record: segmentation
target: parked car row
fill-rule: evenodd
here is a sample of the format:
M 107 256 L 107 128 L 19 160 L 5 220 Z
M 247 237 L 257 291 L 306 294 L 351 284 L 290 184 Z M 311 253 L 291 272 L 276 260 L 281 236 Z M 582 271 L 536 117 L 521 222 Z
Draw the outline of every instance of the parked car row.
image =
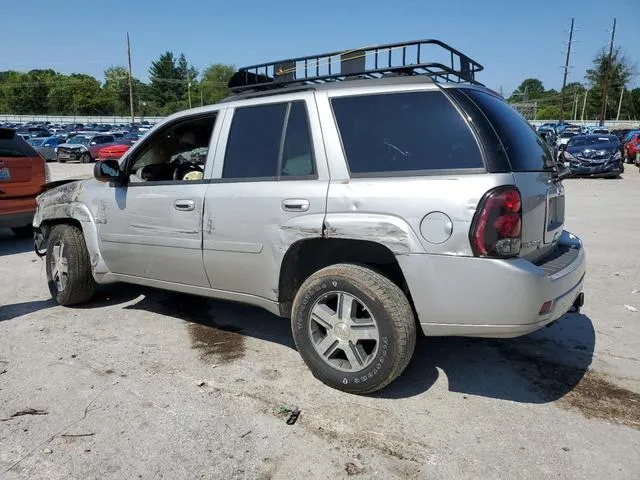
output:
M 25 140 L 47 161 L 56 161 L 63 163 L 70 161 L 78 161 L 84 163 L 89 163 L 104 158 L 117 159 L 134 143 L 143 136 L 144 132 L 131 132 L 124 134 L 117 132 L 111 132 L 104 134 L 91 131 L 70 132 L 67 136 L 36 137 Z M 107 146 L 112 147 L 107 154 L 101 154 L 101 150 Z M 120 152 L 119 156 L 115 157 L 115 152 Z
M 145 132 L 151 128 L 152 124 L 147 121 L 138 123 L 120 124 L 102 124 L 92 123 L 84 124 L 80 123 L 58 124 L 53 124 L 49 122 L 39 123 L 35 122 L 23 123 L 0 123 L 0 128 L 8 128 L 16 130 L 17 134 L 21 136 L 26 140 L 30 138 L 38 138 L 56 136 L 68 137 L 72 133 L 81 131 L 99 133 L 119 133 L 123 135 L 130 132 Z

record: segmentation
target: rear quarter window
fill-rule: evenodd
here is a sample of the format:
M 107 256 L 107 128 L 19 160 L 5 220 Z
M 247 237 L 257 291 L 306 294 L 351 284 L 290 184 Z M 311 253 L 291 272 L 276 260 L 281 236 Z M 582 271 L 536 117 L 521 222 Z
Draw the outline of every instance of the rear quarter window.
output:
M 34 148 L 12 130 L 8 129 L 0 129 L 0 157 L 9 158 L 21 158 L 38 157 L 38 154 Z
M 474 136 L 463 117 L 443 93 L 438 91 L 349 96 L 333 98 L 331 102 L 351 176 L 367 176 L 384 173 L 407 175 L 454 169 L 484 169 L 485 165 L 478 145 Z
M 550 170 L 554 165 L 553 156 L 540 137 L 523 117 L 519 113 L 503 100 L 488 93 L 473 89 L 463 89 L 464 93 L 478 106 L 492 125 L 507 155 L 512 170 L 517 172 Z

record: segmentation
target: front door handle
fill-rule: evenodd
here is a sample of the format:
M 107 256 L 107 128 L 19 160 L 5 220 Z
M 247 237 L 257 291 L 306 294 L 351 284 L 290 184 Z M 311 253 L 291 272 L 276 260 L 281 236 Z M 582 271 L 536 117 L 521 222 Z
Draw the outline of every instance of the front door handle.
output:
M 282 208 L 284 211 L 299 212 L 304 212 L 309 210 L 310 204 L 309 200 L 303 199 L 285 199 L 282 203 Z
M 195 203 L 193 200 L 183 199 L 179 199 L 181 200 L 176 200 L 174 203 L 174 207 L 176 210 L 183 211 L 193 211 L 195 208 Z

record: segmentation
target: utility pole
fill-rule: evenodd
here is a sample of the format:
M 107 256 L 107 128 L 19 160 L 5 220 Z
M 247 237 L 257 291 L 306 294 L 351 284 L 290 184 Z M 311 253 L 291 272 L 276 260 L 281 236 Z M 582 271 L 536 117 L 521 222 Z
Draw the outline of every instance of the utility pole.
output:
M 569 39 L 568 43 L 566 59 L 564 69 L 563 81 L 561 93 L 560 118 L 560 122 L 564 120 L 564 114 L 565 90 L 568 72 L 572 41 L 573 32 L 574 28 L 574 17 L 571 20 L 571 25 L 569 35 Z
M 614 18 L 608 60 L 606 66 L 605 80 L 603 88 L 603 93 L 602 106 L 600 118 L 600 126 L 603 126 L 606 119 L 607 104 L 607 100 L 609 83 L 609 78 L 612 65 L 611 66 L 614 45 L 614 41 L 616 25 L 616 18 Z
M 620 116 L 622 102 L 624 90 L 624 86 L 622 86 L 621 89 L 619 103 L 617 112 L 616 121 L 618 121 Z
M 131 121 L 133 124 L 135 120 L 134 113 L 133 90 L 132 74 L 131 57 L 131 52 L 129 35 L 128 31 L 126 35 L 127 41 L 128 64 L 129 70 L 129 74 L 128 81 L 129 85 L 130 103 L 130 107 Z
M 582 109 L 581 117 L 581 121 L 584 121 L 584 116 L 586 105 L 588 90 L 585 91 L 585 92 Z
M 577 120 L 578 99 L 578 92 L 576 91 L 574 95 L 573 108 L 573 117 L 572 117 L 574 121 Z
M 189 108 L 192 108 L 191 91 L 191 83 L 189 73 L 187 73 L 187 77 L 188 85 L 187 83 L 188 89 L 188 98 Z
M 201 104 L 201 108 L 204 104 L 203 102 L 203 98 L 202 85 L 200 88 L 200 94 Z

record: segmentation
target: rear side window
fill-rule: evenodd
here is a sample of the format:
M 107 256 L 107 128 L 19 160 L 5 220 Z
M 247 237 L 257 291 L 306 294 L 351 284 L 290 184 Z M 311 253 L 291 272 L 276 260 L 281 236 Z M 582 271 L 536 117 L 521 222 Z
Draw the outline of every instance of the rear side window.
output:
M 222 177 L 228 179 L 282 179 L 315 176 L 314 159 L 306 107 L 303 101 L 297 101 L 289 104 L 285 103 L 254 106 L 250 107 L 239 107 L 235 111 L 228 139 L 224 162 Z
M 524 118 L 514 109 L 504 101 L 490 94 L 477 90 L 465 89 L 464 93 L 476 103 L 493 126 L 507 154 L 512 170 L 517 172 L 532 171 L 539 171 L 552 168 L 554 164 L 552 154 L 543 141 Z
M 332 99 L 332 105 L 350 172 L 353 176 L 386 173 L 410 174 L 427 171 L 484 168 L 483 160 L 474 136 L 463 118 L 442 92 L 432 91 L 340 97 Z
M 0 157 L 11 158 L 18 158 L 37 157 L 38 155 L 34 148 L 12 130 L 0 128 Z

